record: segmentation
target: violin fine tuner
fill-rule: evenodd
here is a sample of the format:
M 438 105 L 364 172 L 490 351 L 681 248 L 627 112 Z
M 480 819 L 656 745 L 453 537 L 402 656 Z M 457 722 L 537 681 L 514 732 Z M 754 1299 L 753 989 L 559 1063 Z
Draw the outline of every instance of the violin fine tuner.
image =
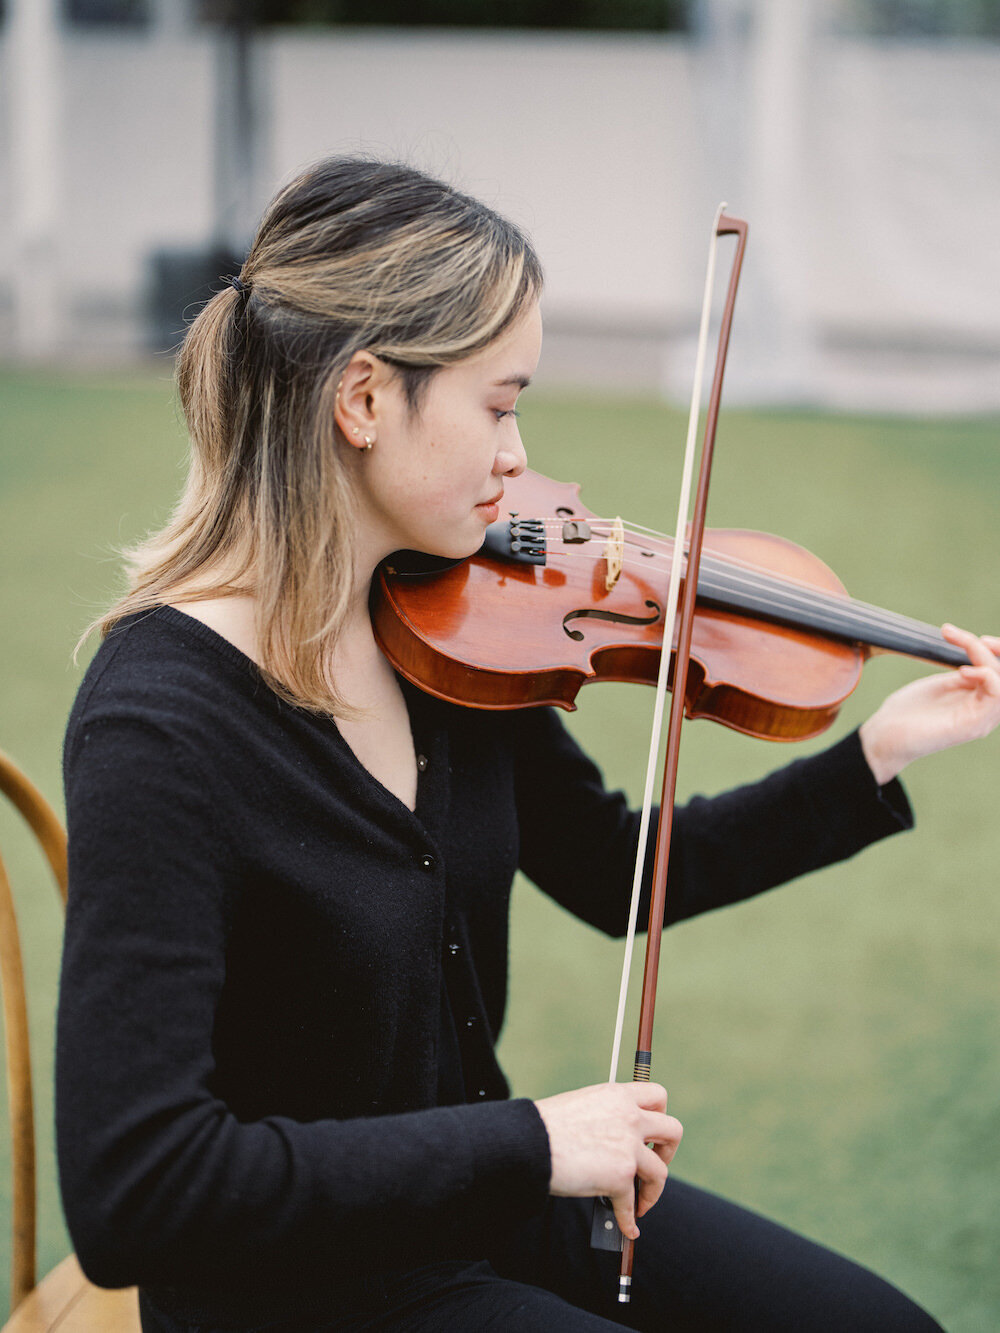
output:
M 486 530 L 481 552 L 518 563 L 545 565 L 547 560 L 547 548 L 544 522 L 539 519 L 521 520 L 516 513 L 512 513 L 508 522 L 501 521 L 490 525 Z

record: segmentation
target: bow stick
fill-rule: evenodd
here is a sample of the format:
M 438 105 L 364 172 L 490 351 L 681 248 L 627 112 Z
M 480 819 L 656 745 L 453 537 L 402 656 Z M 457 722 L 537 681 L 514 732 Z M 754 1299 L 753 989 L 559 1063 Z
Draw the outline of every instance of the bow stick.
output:
M 609 1081 L 616 1080 L 652 801 L 652 793 L 670 666 L 675 624 L 679 620 L 655 854 L 633 1082 L 650 1080 L 653 1024 L 680 742 L 709 485 L 724 371 L 739 278 L 749 230 L 745 221 L 726 216 L 724 203 L 716 212 L 711 239 L 677 521 L 675 550 L 664 620 L 664 632 L 627 937 Z M 681 536 L 687 524 L 718 238 L 728 235 L 738 236 L 722 318 L 700 462 L 697 494 L 691 523 L 682 603 L 678 619 L 677 608 L 681 571 Z M 618 1302 L 629 1303 L 635 1242 L 621 1235 L 608 1202 L 597 1201 L 591 1243 L 600 1248 L 622 1250 Z

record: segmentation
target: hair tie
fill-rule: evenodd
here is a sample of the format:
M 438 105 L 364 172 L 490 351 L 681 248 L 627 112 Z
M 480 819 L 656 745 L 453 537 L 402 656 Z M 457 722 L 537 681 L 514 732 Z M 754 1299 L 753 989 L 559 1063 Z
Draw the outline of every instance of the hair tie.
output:
M 244 297 L 248 296 L 250 290 L 248 286 L 244 285 L 238 276 L 228 278 L 229 285 L 239 294 Z

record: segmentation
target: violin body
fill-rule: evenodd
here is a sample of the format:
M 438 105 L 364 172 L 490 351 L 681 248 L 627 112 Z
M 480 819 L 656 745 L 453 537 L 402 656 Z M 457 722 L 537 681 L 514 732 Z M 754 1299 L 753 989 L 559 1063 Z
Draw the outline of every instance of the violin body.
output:
M 373 597 L 373 621 L 380 644 L 397 671 L 427 692 L 451 702 L 495 709 L 551 704 L 572 710 L 581 686 L 599 680 L 656 684 L 673 540 L 628 534 L 620 575 L 609 588 L 608 524 L 581 504 L 578 485 L 557 482 L 530 471 L 507 481 L 501 522 L 515 515 L 545 520 L 545 564 L 509 562 L 484 550 L 451 567 L 426 575 L 398 575 L 391 558 L 381 569 Z M 711 718 L 746 734 L 776 740 L 804 739 L 825 731 L 858 681 L 868 649 L 863 645 L 701 602 L 701 579 L 685 698 L 686 715 Z M 781 538 L 747 530 L 707 530 L 703 550 L 740 569 L 746 566 L 845 600 L 848 595 L 834 573 L 813 554 Z

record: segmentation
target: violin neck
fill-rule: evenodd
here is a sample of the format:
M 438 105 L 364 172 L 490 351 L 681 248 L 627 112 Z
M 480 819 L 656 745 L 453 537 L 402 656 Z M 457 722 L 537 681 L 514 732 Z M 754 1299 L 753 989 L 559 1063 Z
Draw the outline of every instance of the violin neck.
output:
M 947 642 L 935 626 L 848 598 L 757 572 L 753 579 L 747 580 L 718 569 L 703 567 L 700 572 L 698 602 L 724 609 L 744 611 L 776 622 L 866 647 L 870 651 L 888 651 L 950 666 L 965 665 L 970 661 L 964 651 Z

